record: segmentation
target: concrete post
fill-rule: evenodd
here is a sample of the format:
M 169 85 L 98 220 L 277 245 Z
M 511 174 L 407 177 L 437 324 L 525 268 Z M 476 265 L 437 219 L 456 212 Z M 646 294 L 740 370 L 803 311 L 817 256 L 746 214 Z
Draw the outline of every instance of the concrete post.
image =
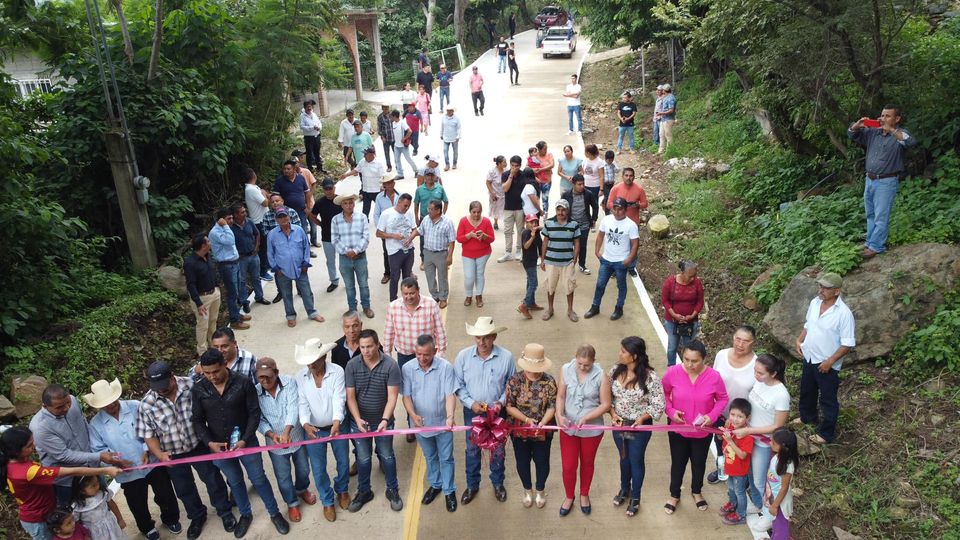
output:
M 158 263 L 157 255 L 153 240 L 147 207 L 138 203 L 133 182 L 134 174 L 133 164 L 128 151 L 129 147 L 120 129 L 112 129 L 105 134 L 105 143 L 115 185 L 131 259 L 135 268 L 140 269 L 155 268 Z
M 383 69 L 379 23 L 379 16 L 375 15 L 374 16 L 371 22 L 372 32 L 372 39 L 373 51 L 375 59 L 375 64 L 377 84 L 377 91 L 384 91 L 384 82 Z

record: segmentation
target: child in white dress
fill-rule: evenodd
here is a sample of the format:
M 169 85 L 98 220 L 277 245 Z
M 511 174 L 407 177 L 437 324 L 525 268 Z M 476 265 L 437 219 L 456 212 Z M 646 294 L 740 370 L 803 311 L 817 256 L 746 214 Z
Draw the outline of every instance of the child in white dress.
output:
M 75 498 L 72 510 L 77 521 L 89 530 L 91 540 L 128 540 L 127 536 L 122 529 L 126 526 L 118 507 L 112 499 L 112 493 L 103 486 L 99 477 L 93 476 L 75 477 L 73 490 Z

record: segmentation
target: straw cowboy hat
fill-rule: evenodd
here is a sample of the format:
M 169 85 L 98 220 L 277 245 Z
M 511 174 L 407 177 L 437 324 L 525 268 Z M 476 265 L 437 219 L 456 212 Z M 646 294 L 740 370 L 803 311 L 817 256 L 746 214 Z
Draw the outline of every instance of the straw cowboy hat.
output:
M 339 195 L 335 197 L 333 201 L 335 205 L 341 206 L 344 201 L 351 200 L 355 201 L 360 199 L 360 196 L 356 194 L 352 194 L 348 195 Z
M 501 333 L 507 330 L 507 327 L 495 325 L 492 317 L 486 316 L 479 317 L 474 325 L 470 325 L 469 323 L 465 323 L 466 331 L 467 335 L 478 337 Z
M 379 182 L 382 184 L 395 181 L 395 175 L 391 174 L 386 174 L 381 177 L 381 178 Z
M 522 353 L 517 362 L 519 367 L 526 371 L 537 373 L 541 373 L 550 369 L 552 365 L 552 361 L 545 356 L 545 349 L 541 344 L 533 343 L 529 343 L 524 348 Z
M 295 361 L 298 365 L 307 366 L 315 362 L 318 358 L 327 354 L 336 347 L 336 343 L 323 343 L 321 339 L 317 338 L 311 338 L 302 345 L 295 345 Z
M 105 380 L 99 380 L 91 385 L 91 392 L 83 396 L 85 402 L 90 406 L 97 409 L 101 409 L 118 400 L 122 393 L 122 385 L 116 377 L 110 384 Z

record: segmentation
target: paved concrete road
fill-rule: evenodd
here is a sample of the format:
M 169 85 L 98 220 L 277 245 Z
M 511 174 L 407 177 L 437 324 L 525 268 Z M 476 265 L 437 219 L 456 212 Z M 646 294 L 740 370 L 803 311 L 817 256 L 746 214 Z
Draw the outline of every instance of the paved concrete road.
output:
M 609 502 L 619 488 L 618 455 L 609 434 L 605 436 L 598 457 L 592 492 L 593 515 L 585 516 L 577 509 L 563 519 L 556 514 L 563 497 L 558 440 L 553 443 L 552 470 L 546 490 L 548 503 L 544 509 L 523 509 L 512 449 L 507 448 L 507 502 L 498 504 L 485 477 L 477 500 L 449 516 L 440 497 L 431 506 L 421 507 L 424 466 L 415 444 L 395 439 L 400 486 L 406 509 L 392 513 L 385 498 L 383 476 L 375 470 L 372 480 L 376 499 L 355 515 L 340 510 L 336 523 L 325 522 L 320 506 L 304 508 L 304 521 L 291 527 L 292 539 L 321 535 L 331 538 L 521 538 L 527 534 L 550 538 L 579 538 L 597 531 L 608 538 L 749 538 L 747 528 L 723 526 L 716 511 L 725 500 L 725 488 L 710 485 L 703 489 L 711 510 L 698 513 L 689 494 L 689 474 L 679 508 L 674 516 L 664 515 L 670 461 L 666 435 L 655 434 L 647 450 L 647 473 L 639 515 L 628 519 Z M 459 168 L 442 176 L 451 200 L 450 213 L 455 222 L 466 213 L 469 202 L 478 199 L 488 206 L 484 179 L 495 155 L 522 155 L 539 140 L 545 140 L 556 157 L 562 155 L 562 146 L 570 143 L 581 157 L 583 144 L 578 136 L 568 136 L 565 101 L 561 95 L 572 73 L 576 72 L 588 45 L 583 38 L 573 59 L 542 59 L 534 48 L 532 31 L 516 36 L 521 87 L 510 87 L 507 74 L 496 74 L 496 60 L 488 53 L 476 62 L 485 79 L 486 116 L 473 116 L 466 72 L 455 77 L 451 94 L 463 124 Z M 446 313 L 450 358 L 473 341 L 464 334 L 464 324 L 486 314 L 510 328 L 497 341 L 518 355 L 526 342 L 541 342 L 554 362 L 553 375 L 572 357 L 579 343 L 590 342 L 597 348 L 599 363 L 606 369 L 614 364 L 621 337 L 637 334 L 646 340 L 658 373 L 664 373 L 664 349 L 635 289 L 630 290 L 623 320 L 612 322 L 608 320 L 616 288 L 611 281 L 600 317 L 572 324 L 564 315 L 564 299 L 559 297 L 558 314 L 551 322 L 523 320 L 515 309 L 525 290 L 525 277 L 519 262 L 497 264 L 494 260 L 504 252 L 504 242 L 498 237 L 486 275 L 485 308 L 464 307 L 462 272 L 458 248 L 451 274 L 451 301 Z M 338 317 L 346 309 L 343 287 L 326 294 L 328 282 L 321 249 L 309 274 L 319 311 L 328 321 L 321 324 L 306 320 L 298 298 L 299 324 L 292 330 L 285 325 L 281 304 L 254 307 L 251 329 L 238 333 L 241 346 L 260 356 L 275 357 L 283 373 L 295 372 L 293 345 L 315 336 L 330 342 L 342 335 Z M 364 321 L 365 326 L 381 331 L 388 297 L 387 286 L 378 284 L 382 271 L 379 242 L 371 242 L 369 262 L 375 319 Z M 255 519 L 248 538 L 272 538 L 277 536 L 252 488 Z M 589 308 L 596 278 L 578 273 L 575 309 L 580 315 Z M 440 113 L 437 102 L 430 136 L 422 139 L 418 164 L 425 154 L 443 151 L 438 137 Z M 458 492 L 464 490 L 463 436 L 458 434 L 456 446 Z M 211 514 L 204 538 L 227 538 L 217 518 Z M 338 186 L 341 193 L 360 189 L 355 178 Z M 397 188 L 411 193 L 415 186 L 410 174 Z M 275 294 L 274 284 L 264 283 L 267 299 Z M 405 422 L 405 412 L 398 404 L 398 423 Z M 547 299 L 541 287 L 536 298 L 542 305 Z M 597 261 L 591 255 L 589 264 L 596 273 Z M 556 181 L 551 201 L 560 196 Z M 355 479 L 351 481 L 351 494 L 357 489 Z

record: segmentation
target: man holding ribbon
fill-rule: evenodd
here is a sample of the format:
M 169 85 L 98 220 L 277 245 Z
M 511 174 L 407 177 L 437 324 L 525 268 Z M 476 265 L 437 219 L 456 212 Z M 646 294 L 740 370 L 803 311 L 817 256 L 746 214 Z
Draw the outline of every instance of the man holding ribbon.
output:
M 464 423 L 470 425 L 474 417 L 492 411 L 502 416 L 506 397 L 507 382 L 515 372 L 514 358 L 511 352 L 495 344 L 498 333 L 506 331 L 506 327 L 495 325 L 492 317 L 479 317 L 474 325 L 466 324 L 466 333 L 475 338 L 476 345 L 463 349 L 456 358 L 455 367 L 457 394 L 464 407 Z M 481 476 L 481 449 L 474 444 L 467 431 L 465 455 L 467 484 L 460 501 L 465 505 L 470 503 L 478 493 Z M 490 478 L 497 500 L 503 502 L 507 499 L 507 493 L 503 485 L 505 474 L 505 452 L 503 447 L 491 453 L 490 464 Z

